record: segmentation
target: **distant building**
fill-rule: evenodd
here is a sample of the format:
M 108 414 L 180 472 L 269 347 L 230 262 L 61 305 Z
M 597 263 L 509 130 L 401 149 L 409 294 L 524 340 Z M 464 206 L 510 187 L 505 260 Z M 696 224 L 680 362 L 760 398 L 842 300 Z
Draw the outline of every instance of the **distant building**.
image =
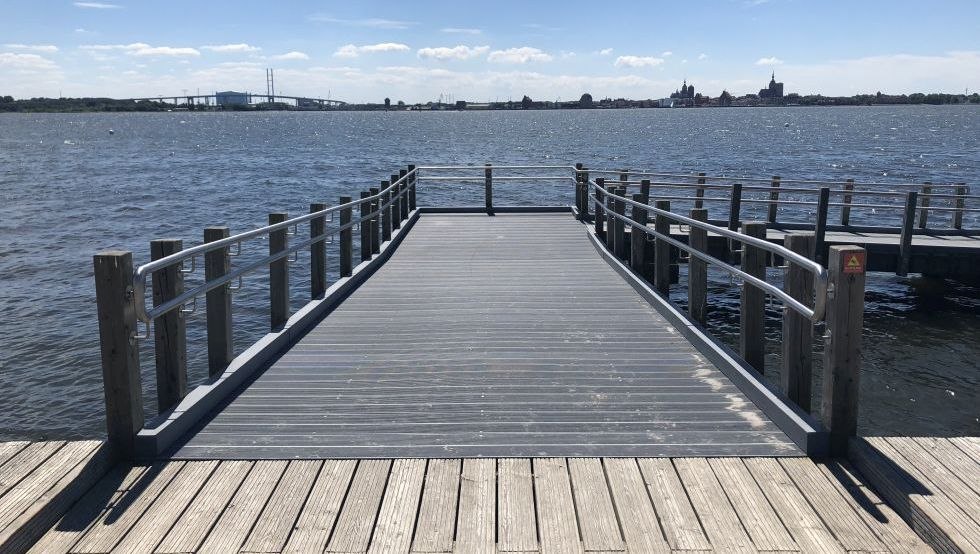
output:
M 249 104 L 249 93 L 229 91 L 215 92 L 216 102 L 217 106 L 222 106 L 245 105 Z
M 784 85 L 782 82 L 776 83 L 774 75 L 774 71 L 768 88 L 759 90 L 759 99 L 776 99 L 783 98 L 784 94 Z
M 693 85 L 687 85 L 686 80 L 685 79 L 681 88 L 670 95 L 670 98 L 677 99 L 693 99 L 695 95 L 695 89 Z

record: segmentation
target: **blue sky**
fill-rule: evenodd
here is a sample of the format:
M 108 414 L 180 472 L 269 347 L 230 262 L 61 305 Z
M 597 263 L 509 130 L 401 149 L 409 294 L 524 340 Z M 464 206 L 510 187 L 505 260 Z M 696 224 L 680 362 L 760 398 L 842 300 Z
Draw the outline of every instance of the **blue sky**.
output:
M 772 70 L 789 92 L 847 95 L 864 92 L 959 92 L 980 89 L 980 4 L 977 0 L 922 2 L 889 1 L 717 0 L 693 2 L 389 2 L 239 1 L 235 2 L 4 0 L 0 31 L 0 95 L 140 97 L 226 90 L 265 91 L 265 67 L 275 68 L 277 92 L 290 95 L 327 97 L 351 101 L 429 101 L 444 95 L 474 101 L 520 99 L 525 93 L 536 99 L 573 99 L 588 91 L 595 97 L 661 98 L 677 88 L 685 78 L 711 97 L 726 89 L 735 94 L 755 92 L 766 84 Z

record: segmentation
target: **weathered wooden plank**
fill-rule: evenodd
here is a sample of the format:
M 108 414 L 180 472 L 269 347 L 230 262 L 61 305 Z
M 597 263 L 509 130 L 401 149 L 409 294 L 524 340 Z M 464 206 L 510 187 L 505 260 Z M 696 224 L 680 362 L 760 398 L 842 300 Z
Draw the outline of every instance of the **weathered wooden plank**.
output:
M 921 475 L 928 479 L 935 488 L 932 494 L 945 496 L 950 500 L 965 514 L 969 517 L 969 521 L 963 521 L 963 532 L 968 535 L 976 547 L 980 548 L 980 497 L 960 478 L 922 448 L 918 443 L 907 437 L 890 437 L 885 440 Z
M 674 550 L 711 550 L 711 545 L 703 530 L 670 459 L 660 458 L 646 458 L 637 460 L 645 482 L 669 543 Z
M 35 501 L 56 482 L 67 473 L 83 458 L 91 454 L 100 444 L 96 441 L 72 442 L 65 443 L 59 442 L 46 448 L 39 448 L 34 451 L 35 455 L 25 459 L 18 465 L 20 469 L 32 468 L 23 474 L 23 478 L 7 488 L 6 492 L 0 497 L 0 529 L 4 528 L 20 515 L 26 507 Z M 59 447 L 55 451 L 55 444 Z M 45 455 L 50 452 L 50 456 Z
M 497 461 L 498 471 L 498 551 L 503 552 L 532 552 L 538 550 L 537 531 L 537 520 L 534 499 L 534 486 L 532 482 L 531 463 L 529 459 L 501 459 Z
M 611 493 L 621 525 L 626 544 L 630 552 L 646 552 L 655 553 L 670 552 L 671 550 L 664 537 L 640 470 L 634 458 L 608 458 L 603 460 Z
M 332 536 L 326 548 L 326 552 L 366 552 L 385 490 L 385 486 L 392 464 L 391 460 L 360 460 L 358 464 L 348 494 L 341 511 Z
M 457 510 L 457 505 L 460 487 L 461 459 L 433 459 L 428 462 L 422 499 L 412 547 L 412 552 L 452 552 Z
M 534 481 L 535 502 L 537 510 L 541 553 L 555 552 L 566 553 L 581 551 L 582 546 L 576 523 L 576 515 L 566 460 L 558 458 L 535 458 L 532 462 Z
M 154 551 L 163 554 L 177 554 L 196 551 L 204 540 L 210 530 L 243 482 L 253 466 L 253 462 L 233 460 L 234 461 L 223 461 L 214 471 L 193 501 L 181 515 Z
M 65 445 L 65 441 L 47 441 L 31 443 L 11 458 L 0 470 L 0 495 L 4 494 L 47 460 Z
M 369 552 L 380 553 L 408 552 L 411 546 L 413 531 L 417 517 L 426 469 L 426 459 L 398 459 L 393 463 L 383 499 L 371 540 Z
M 11 441 L 9 442 L 4 442 L 0 443 L 0 474 L 3 474 L 3 465 L 31 443 L 27 441 Z
M 176 521 L 187 507 L 194 499 L 219 463 L 218 461 L 187 462 L 128 532 L 125 537 L 114 549 L 119 552 L 153 552 L 155 548 L 168 533 Z
M 937 437 L 917 437 L 912 439 L 924 450 L 930 453 L 934 458 L 965 483 L 975 494 L 980 494 L 980 461 L 975 460 L 966 452 L 960 449 L 948 439 Z
M 261 513 L 242 547 L 240 552 L 257 553 L 277 553 L 282 551 L 292 531 L 322 464 L 319 460 L 293 460 L 289 465 Z
M 336 521 L 355 470 L 356 460 L 325 460 L 306 502 L 301 511 L 288 541 L 283 550 L 290 553 L 323 552 L 329 539 L 333 526 Z
M 199 552 L 221 552 L 238 551 L 246 539 L 256 520 L 287 467 L 287 461 L 257 461 L 254 466 L 207 536 L 199 549 Z
M 724 489 L 715 476 L 708 462 L 703 458 L 681 458 L 673 460 L 675 468 L 707 536 L 715 551 L 726 552 L 756 552 L 754 546 L 727 497 Z
M 746 458 L 744 462 L 796 542 L 804 552 L 844 552 L 844 550 L 811 507 L 805 497 L 795 485 L 776 460 L 771 458 Z
M 477 459 L 469 458 L 463 460 L 459 496 L 459 502 L 455 549 L 457 553 L 492 554 L 496 551 L 496 459 Z
M 597 458 L 574 458 L 568 460 L 568 466 L 581 533 L 583 546 L 586 551 L 623 551 L 625 547 L 615 512 L 601 461 Z
M 715 458 L 708 461 L 720 484 L 724 489 L 729 500 L 756 548 L 761 551 L 799 551 L 798 547 L 751 474 L 739 458 Z

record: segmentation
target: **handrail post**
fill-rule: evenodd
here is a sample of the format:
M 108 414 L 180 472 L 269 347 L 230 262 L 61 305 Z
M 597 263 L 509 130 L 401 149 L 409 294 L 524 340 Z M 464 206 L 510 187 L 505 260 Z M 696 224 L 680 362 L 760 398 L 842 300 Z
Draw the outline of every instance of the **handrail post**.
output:
M 370 196 L 370 191 L 361 191 L 360 196 L 361 201 L 359 205 L 360 251 L 360 260 L 363 262 L 371 259 L 372 255 L 371 238 L 371 234 L 369 216 L 371 207 L 370 202 L 365 200 Z
M 789 307 L 784 307 L 782 318 L 782 366 L 781 379 L 782 389 L 790 400 L 797 404 L 803 411 L 809 413 L 811 408 L 813 324 L 810 320 Z M 808 307 L 813 308 L 813 276 L 811 272 L 794 263 L 787 261 L 787 269 L 784 281 L 784 289 L 788 294 Z M 787 249 L 807 257 L 812 255 L 815 236 L 810 232 L 795 232 L 786 235 L 784 245 Z
M 158 317 L 154 329 L 154 336 L 158 413 L 163 413 L 179 402 L 186 395 L 187 385 L 186 333 L 186 323 L 182 306 Z M 179 264 L 173 264 L 153 272 L 152 278 L 152 293 L 154 306 L 158 306 L 182 294 L 184 290 L 184 278 Z M 151 260 L 155 261 L 183 250 L 181 239 L 158 239 L 150 242 Z
M 327 267 L 326 250 L 326 238 L 321 236 L 326 232 L 326 219 L 323 215 L 310 220 L 310 238 L 323 237 L 310 245 L 311 298 L 316 299 L 326 292 L 326 271 Z M 311 203 L 309 212 L 314 213 L 325 210 L 329 207 L 324 203 Z
M 614 246 L 614 253 L 618 259 L 625 260 L 627 255 L 625 228 L 625 221 L 619 218 L 615 218 L 614 225 L 615 225 Z M 614 204 L 615 214 L 625 217 L 625 201 L 617 199 Z M 617 195 L 625 198 L 627 188 L 624 186 L 619 186 L 616 191 Z
M 485 207 L 487 215 L 494 215 L 493 206 L 492 177 L 492 165 L 488 163 L 485 166 Z
M 647 233 L 642 229 L 646 227 L 648 220 L 647 210 L 637 206 L 632 206 L 631 214 L 631 218 L 635 223 L 630 232 L 630 265 L 636 275 L 642 276 L 647 239 Z M 632 198 L 634 202 L 645 204 L 644 199 L 642 194 L 634 194 Z
M 705 190 L 706 178 L 705 180 L 706 172 L 698 172 L 698 176 L 697 183 L 699 185 L 696 189 L 695 209 L 701 209 L 704 207 L 704 203 L 703 199 L 705 195 Z
M 822 407 L 821 411 L 823 423 L 830 431 L 830 456 L 845 456 L 849 439 L 856 435 L 859 405 L 858 400 L 860 376 L 861 344 L 864 308 L 866 253 L 864 249 L 853 245 L 835 245 L 830 248 L 828 273 L 830 291 L 827 308 L 827 334 L 824 350 Z
M 773 176 L 771 180 L 770 201 L 768 207 L 767 221 L 770 223 L 775 223 L 777 216 L 779 194 L 780 180 L 780 176 Z
M 582 197 L 583 205 L 582 212 L 583 216 L 583 220 L 587 220 L 590 214 L 590 208 L 591 202 L 590 198 L 589 175 L 587 167 L 583 167 L 584 172 L 581 174 L 583 189 Z
M 603 211 L 604 199 L 605 181 L 603 177 L 598 177 L 595 181 L 596 185 L 595 190 L 595 214 L 594 227 L 596 238 L 602 238 L 605 230 L 603 229 L 605 217 Z
M 583 188 L 582 173 L 583 163 L 576 163 L 574 167 L 575 177 L 575 206 L 578 213 L 578 219 L 583 220 L 583 207 L 584 201 Z
M 380 253 L 380 237 L 379 233 L 380 217 L 379 211 L 380 209 L 380 201 L 376 198 L 370 202 L 371 217 L 370 215 L 370 232 L 371 248 L 372 254 L 376 254 Z M 372 188 L 368 190 L 372 196 L 377 196 L 381 190 L 377 188 Z
M 417 166 L 413 164 L 408 164 L 408 171 L 410 175 L 408 179 L 408 208 L 410 212 L 416 210 L 417 206 L 416 189 L 417 174 L 415 171 Z
M 392 229 L 392 205 L 391 201 L 392 195 L 392 190 L 387 190 L 382 196 L 382 203 L 384 207 L 381 214 L 382 219 L 381 226 L 382 235 L 381 238 L 382 242 L 386 242 L 391 239 Z M 384 190 L 390 188 L 390 181 L 381 181 L 381 189 Z
M 814 233 L 815 237 L 812 259 L 821 265 L 826 266 L 826 246 L 825 239 L 828 215 L 829 211 L 829 203 L 830 189 L 826 187 L 820 189 Z
M 393 189 L 393 192 L 396 196 L 393 201 L 392 206 L 392 211 L 393 219 L 392 221 L 393 229 L 398 229 L 401 227 L 402 217 L 402 204 L 408 201 L 403 191 L 403 184 L 398 183 Z M 399 179 L 399 174 L 390 174 L 390 183 L 396 183 Z
M 932 188 L 932 182 L 925 182 L 921 188 L 921 199 L 919 217 L 919 229 L 926 229 L 930 203 Z
M 223 373 L 234 357 L 233 329 L 232 324 L 232 296 L 227 284 L 224 286 L 218 287 L 206 293 L 206 318 L 209 377 L 215 377 Z M 204 256 L 205 268 L 205 281 L 207 282 L 220 278 L 231 271 L 230 248 L 224 247 L 207 252 Z M 204 243 L 212 242 L 230 237 L 230 229 L 226 226 L 213 226 L 204 229 Z
M 841 225 L 845 227 L 849 226 L 849 220 L 854 187 L 854 179 L 847 179 L 844 186 L 845 192 L 843 199 L 843 205 L 841 211 Z
M 655 266 L 654 271 L 654 284 L 656 291 L 666 298 L 669 297 L 670 275 L 670 245 L 660 236 L 655 236 L 654 262 Z M 669 235 L 670 231 L 670 221 L 667 216 L 655 213 L 655 231 L 665 236 Z M 659 200 L 654 203 L 656 208 L 663 211 L 670 211 L 670 201 Z
M 702 326 L 706 324 L 707 308 L 707 262 L 691 254 L 688 264 L 689 279 L 688 288 L 688 309 L 690 317 Z M 706 229 L 691 226 L 689 232 L 689 245 L 697 251 L 706 253 L 708 249 L 707 233 Z M 707 210 L 702 208 L 691 209 L 690 217 L 701 222 L 707 222 L 708 216 Z
M 350 277 L 352 273 L 353 243 L 352 238 L 352 227 L 347 227 L 352 221 L 352 207 L 344 207 L 339 210 L 339 224 L 341 228 L 339 243 L 339 272 L 341 277 Z M 341 205 L 349 204 L 353 199 L 349 196 L 342 196 L 338 199 Z
M 642 203 L 649 204 L 650 194 L 651 181 L 648 179 L 642 179 L 641 182 L 640 194 L 642 198 Z M 646 213 L 646 210 L 643 211 Z
M 108 441 L 115 455 L 124 459 L 132 459 L 135 453 L 135 437 L 144 424 L 144 416 L 140 375 L 138 342 L 136 338 L 137 324 L 134 300 L 134 276 L 131 251 L 103 251 L 93 257 L 99 327 Z
M 288 320 L 289 310 L 288 256 L 270 263 L 270 321 L 272 330 L 278 328 Z M 288 241 L 287 228 L 269 232 L 269 256 L 280 253 L 288 248 Z M 288 214 L 284 212 L 269 213 L 268 220 L 269 226 L 288 220 Z
M 765 309 L 766 293 L 755 285 L 746 281 L 742 283 L 740 310 L 740 333 L 739 337 L 741 358 L 762 375 L 765 371 Z M 746 273 L 763 281 L 766 277 L 767 251 L 747 243 L 742 243 L 741 269 Z M 747 222 L 742 225 L 742 233 L 755 238 L 766 239 L 766 222 Z
M 896 273 L 900 276 L 906 276 L 910 270 L 913 230 L 918 193 L 915 191 L 909 191 L 906 196 L 906 205 L 904 210 L 902 230 L 900 237 L 899 256 L 898 268 Z
M 956 188 L 956 193 L 957 197 L 955 203 L 955 208 L 956 210 L 953 215 L 953 228 L 957 230 L 962 230 L 963 215 L 965 208 L 965 197 L 968 193 L 968 187 L 965 186 L 965 183 L 960 183 Z
M 408 219 L 409 213 L 409 188 L 407 175 L 409 170 L 402 168 L 399 172 L 398 178 L 402 181 L 399 188 L 403 191 L 403 200 L 400 204 L 401 212 L 401 218 L 403 221 Z
M 742 185 L 739 183 L 733 183 L 732 188 L 729 210 L 728 230 L 737 231 L 740 225 L 740 211 L 742 191 Z M 727 242 L 728 248 L 728 261 L 732 263 L 736 263 L 738 258 L 735 252 L 735 245 L 730 238 Z
M 614 253 L 616 230 L 616 220 L 614 215 L 615 211 L 615 200 L 612 196 L 617 194 L 618 190 L 615 185 L 606 185 L 607 192 L 605 206 L 606 220 L 606 244 L 608 249 Z

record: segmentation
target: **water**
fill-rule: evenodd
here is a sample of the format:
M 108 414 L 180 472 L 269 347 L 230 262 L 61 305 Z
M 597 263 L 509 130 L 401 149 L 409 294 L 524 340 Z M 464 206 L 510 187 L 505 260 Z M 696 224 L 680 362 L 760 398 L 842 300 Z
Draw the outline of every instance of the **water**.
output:
M 199 243 L 204 225 L 228 224 L 235 232 L 261 225 L 270 211 L 306 212 L 311 201 L 326 201 L 376 185 L 392 171 L 409 164 L 584 163 L 590 167 L 628 167 L 717 174 L 919 182 L 924 180 L 980 184 L 979 107 L 900 106 L 867 108 L 651 110 L 467 113 L 220 113 L 0 115 L 0 359 L 0 439 L 97 437 L 103 435 L 103 403 L 91 263 L 92 253 L 108 247 L 134 250 L 136 263 L 147 261 L 150 238 L 180 237 L 188 244 Z M 980 289 L 948 282 L 944 298 L 921 292 L 915 281 L 877 273 L 869 277 L 861 409 L 861 433 L 979 434 Z M 268 316 L 263 278 L 257 275 L 235 299 L 236 348 L 239 352 L 266 331 Z M 731 342 L 737 329 L 737 295 L 720 275 L 713 275 L 711 329 Z M 572 197 L 549 186 L 507 191 L 501 184 L 494 192 L 498 201 L 549 204 Z M 195 383 L 205 375 L 202 308 L 189 319 L 190 379 Z M 482 204 L 482 188 L 451 187 L 420 190 L 420 204 L 455 202 Z M 303 301 L 308 279 L 303 263 L 293 265 L 293 307 Z M 152 351 L 143 349 L 145 402 L 153 414 Z M 771 351 L 778 349 L 778 325 L 773 317 L 769 327 Z M 261 255 L 262 243 L 245 257 Z M 869 216 L 854 212 L 854 223 Z

